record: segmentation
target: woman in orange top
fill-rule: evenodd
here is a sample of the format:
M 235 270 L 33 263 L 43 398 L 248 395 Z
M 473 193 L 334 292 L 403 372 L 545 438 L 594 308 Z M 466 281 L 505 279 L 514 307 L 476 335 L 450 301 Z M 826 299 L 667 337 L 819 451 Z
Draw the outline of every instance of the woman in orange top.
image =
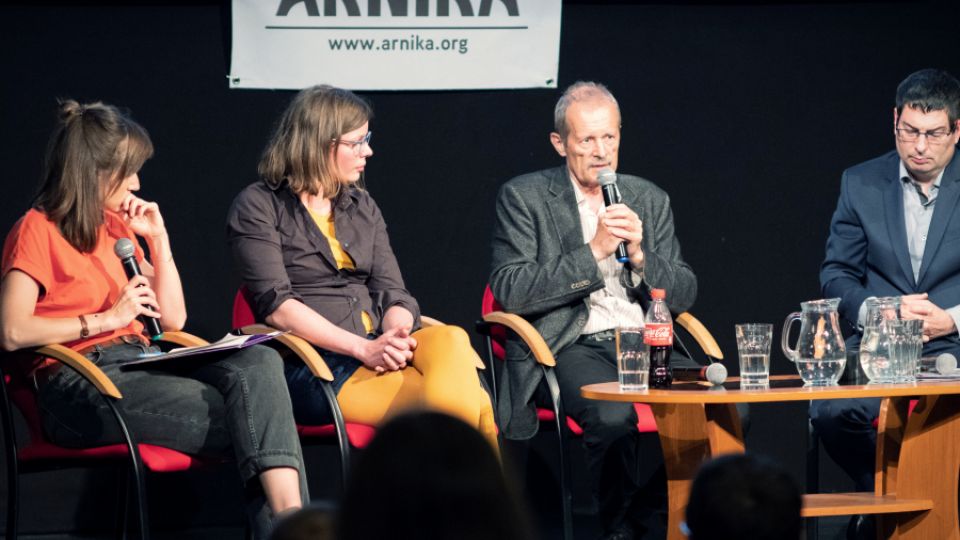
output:
M 64 343 L 85 355 L 105 372 L 125 396 L 117 404 L 138 441 L 161 445 L 196 455 L 233 455 L 252 498 L 248 507 L 255 536 L 264 539 L 270 532 L 272 515 L 301 506 L 304 481 L 301 455 L 280 357 L 268 347 L 251 347 L 235 353 L 222 353 L 179 365 L 169 371 L 154 369 L 120 370 L 122 362 L 157 350 L 144 338 L 138 316 L 157 317 L 162 330 L 178 330 L 185 324 L 186 312 L 182 288 L 159 206 L 135 196 L 140 184 L 137 172 L 154 150 L 146 131 L 118 109 L 99 103 L 84 105 L 69 100 L 61 104 L 59 121 L 48 146 L 41 189 L 32 208 L 16 223 L 4 243 L 0 292 L 0 337 L 4 349 L 10 351 L 52 343 Z M 55 364 L 38 366 L 35 371 L 45 430 L 55 443 L 81 448 L 122 441 L 117 425 L 90 385 L 72 370 Z M 113 247 L 120 238 L 134 239 L 134 234 L 145 238 L 151 255 L 149 263 L 138 248 L 135 255 L 144 274 L 128 280 Z

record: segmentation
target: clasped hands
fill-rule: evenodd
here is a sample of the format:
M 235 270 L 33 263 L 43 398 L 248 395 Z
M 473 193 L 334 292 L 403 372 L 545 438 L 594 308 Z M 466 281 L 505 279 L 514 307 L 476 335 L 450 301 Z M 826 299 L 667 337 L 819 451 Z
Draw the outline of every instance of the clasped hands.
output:
M 373 340 L 367 340 L 362 355 L 357 357 L 365 366 L 379 373 L 384 373 L 388 371 L 395 371 L 405 368 L 412 359 L 413 353 L 417 346 L 417 340 L 410 335 L 411 326 L 400 326 L 388 330 Z
M 638 215 L 624 204 L 618 203 L 606 207 L 605 212 L 599 219 L 596 234 L 589 244 L 594 257 L 598 261 L 605 259 L 615 252 L 618 245 L 622 242 L 626 243 L 628 257 L 633 268 L 639 270 L 643 268 L 644 262 L 644 255 L 641 245 L 643 237 L 643 225 Z
M 945 310 L 932 303 L 928 298 L 927 293 L 921 293 L 901 296 L 900 312 L 903 319 L 919 319 L 923 321 L 923 341 L 927 342 L 933 339 L 956 332 L 957 328 L 953 319 Z

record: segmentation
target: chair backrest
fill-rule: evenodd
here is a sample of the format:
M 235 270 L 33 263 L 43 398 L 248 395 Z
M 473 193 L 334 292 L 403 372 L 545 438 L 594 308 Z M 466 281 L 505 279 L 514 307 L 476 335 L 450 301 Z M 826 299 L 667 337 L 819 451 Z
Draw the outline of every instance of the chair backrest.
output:
M 233 304 L 232 313 L 232 328 L 239 328 L 256 323 L 256 319 L 252 309 L 248 290 L 245 286 L 241 286 L 236 293 Z
M 30 441 L 35 444 L 46 441 L 40 410 L 38 405 L 35 385 L 31 371 L 37 364 L 36 360 L 22 353 L 4 353 L 0 359 L 4 365 L 4 381 L 7 391 L 7 395 L 12 405 L 21 412 L 26 424 Z
M 495 357 L 500 360 L 505 359 L 505 350 L 504 345 L 507 338 L 507 329 L 499 325 L 492 325 L 490 332 L 491 346 Z M 488 283 L 484 290 L 481 308 L 481 316 L 496 311 L 502 311 L 502 307 L 499 302 L 495 299 Z

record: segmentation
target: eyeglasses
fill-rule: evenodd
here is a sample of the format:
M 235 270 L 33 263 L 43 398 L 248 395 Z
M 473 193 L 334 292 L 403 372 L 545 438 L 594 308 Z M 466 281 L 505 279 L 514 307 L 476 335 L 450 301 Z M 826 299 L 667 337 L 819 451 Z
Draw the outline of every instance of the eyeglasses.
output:
M 351 148 L 355 155 L 359 155 L 361 152 L 363 146 L 365 145 L 369 146 L 372 135 L 372 131 L 368 131 L 361 140 L 357 140 L 351 141 L 352 140 L 334 139 L 336 143 L 345 145 Z
M 939 129 L 932 131 L 921 131 L 914 128 L 895 128 L 898 139 L 904 142 L 917 142 L 921 136 L 925 136 L 929 145 L 938 145 L 946 143 L 953 130 Z

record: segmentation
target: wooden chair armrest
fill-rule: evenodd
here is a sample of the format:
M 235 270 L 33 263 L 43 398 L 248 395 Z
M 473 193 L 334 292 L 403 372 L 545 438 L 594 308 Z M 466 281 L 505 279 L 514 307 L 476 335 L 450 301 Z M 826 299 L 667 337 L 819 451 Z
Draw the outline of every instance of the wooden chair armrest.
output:
M 421 315 L 421 328 L 427 328 L 437 326 L 442 326 L 445 324 L 437 319 L 427 316 Z
M 273 340 L 280 343 L 297 356 L 301 361 L 305 363 L 315 377 L 332 382 L 334 378 L 332 373 L 322 357 L 310 343 L 298 336 L 288 333 L 276 336 Z M 269 326 L 261 324 L 256 324 L 243 327 L 239 329 L 242 334 L 263 334 L 272 332 L 277 330 Z
M 96 387 L 100 393 L 116 399 L 121 399 L 122 395 L 117 387 L 101 369 L 83 355 L 65 346 L 58 344 L 52 344 L 35 349 L 36 354 L 56 360 L 74 369 L 84 378 Z
M 446 325 L 442 321 L 428 316 L 421 315 L 421 328 L 427 328 Z M 485 370 L 486 366 L 477 354 L 475 361 L 475 365 L 476 369 L 481 370 Z
M 685 312 L 678 315 L 675 320 L 679 324 L 691 335 L 706 355 L 717 360 L 723 360 L 723 354 L 713 336 L 701 322 L 688 312 Z
M 194 335 L 180 331 L 165 331 L 159 341 L 174 344 L 183 347 L 203 346 L 209 344 L 208 341 Z
M 500 311 L 494 311 L 484 315 L 483 318 L 486 322 L 505 326 L 517 334 L 531 350 L 537 362 L 542 365 L 553 367 L 557 364 L 549 347 L 536 329 L 527 321 L 518 315 L 507 313 Z

